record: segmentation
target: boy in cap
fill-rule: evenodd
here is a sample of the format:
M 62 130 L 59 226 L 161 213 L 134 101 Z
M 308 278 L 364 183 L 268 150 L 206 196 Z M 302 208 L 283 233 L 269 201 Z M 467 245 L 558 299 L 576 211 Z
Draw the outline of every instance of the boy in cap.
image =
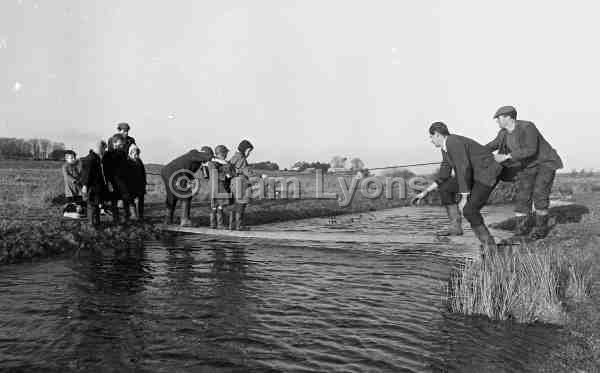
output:
M 106 150 L 106 143 L 101 140 L 89 150 L 89 154 L 85 157 L 81 158 L 82 170 L 81 174 L 82 192 L 85 200 L 87 201 L 89 222 L 92 226 L 96 226 L 100 224 L 100 206 L 106 191 L 106 181 L 103 173 L 102 160 Z
M 238 150 L 229 161 L 233 168 L 233 177 L 231 182 L 234 202 L 235 202 L 233 209 L 230 213 L 229 226 L 229 230 L 243 230 L 247 229 L 244 225 L 244 214 L 248 201 L 247 190 L 249 186 L 249 178 L 254 175 L 249 166 L 247 159 L 254 148 L 252 144 L 247 140 L 242 140 L 238 146 Z
M 210 173 L 211 195 L 211 204 L 210 227 L 214 229 L 224 229 L 224 224 L 223 207 L 228 205 L 230 201 L 229 197 L 223 198 L 222 195 L 228 195 L 230 192 L 230 185 L 233 174 L 233 168 L 230 163 L 226 161 L 227 157 L 229 151 L 225 145 L 219 145 L 215 147 L 215 160 L 209 163 Z
M 166 198 L 167 216 L 165 220 L 165 224 L 173 224 L 174 212 L 178 200 L 181 200 L 183 205 L 180 226 L 192 226 L 190 215 L 192 198 L 195 192 L 192 187 L 194 175 L 197 171 L 201 170 L 205 178 L 209 175 L 205 168 L 206 164 L 213 159 L 214 153 L 210 147 L 205 146 L 199 151 L 194 149 L 171 161 L 161 169 L 161 176 L 166 189 Z
M 122 122 L 117 125 L 117 134 L 108 139 L 108 149 L 112 149 L 113 148 L 113 144 L 112 144 L 114 136 L 119 135 L 123 137 L 125 151 L 127 151 L 132 144 L 136 144 L 136 142 L 134 138 L 130 136 L 129 137 L 130 126 L 127 122 Z
M 493 117 L 498 123 L 500 130 L 496 138 L 485 146 L 491 151 L 496 152 L 495 160 L 503 165 L 505 170 L 511 169 L 516 171 L 517 187 L 518 191 L 515 212 L 517 219 L 517 227 L 513 241 L 519 241 L 524 238 L 539 239 L 545 237 L 551 229 L 548 224 L 548 211 L 551 191 L 557 170 L 563 167 L 562 161 L 555 149 L 549 144 L 532 122 L 517 119 L 517 110 L 512 106 L 503 106 L 497 110 Z M 532 219 L 532 203 L 535 208 L 535 219 Z M 535 227 L 531 230 L 532 224 L 531 220 L 535 220 Z

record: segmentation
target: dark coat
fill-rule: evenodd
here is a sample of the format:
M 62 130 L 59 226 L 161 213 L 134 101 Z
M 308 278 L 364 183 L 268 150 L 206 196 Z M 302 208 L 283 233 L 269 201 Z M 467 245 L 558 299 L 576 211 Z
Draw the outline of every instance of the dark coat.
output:
M 80 158 L 81 166 L 81 173 L 80 180 L 82 185 L 87 187 L 90 201 L 95 203 L 99 203 L 106 191 L 106 186 L 101 157 L 95 153 L 90 151 L 90 152 L 87 156 Z
M 452 170 L 454 170 L 459 188 L 459 193 L 470 193 L 474 180 L 486 186 L 493 186 L 497 183 L 498 177 L 502 169 L 501 165 L 495 161 L 493 155 L 489 149 L 475 141 L 469 138 L 463 136 L 450 134 L 446 140 L 446 151 L 442 150 L 442 155 L 443 159 L 436 182 L 440 184 L 447 180 L 451 177 Z
M 113 199 L 131 200 L 131 196 L 129 188 L 129 166 L 127 160 L 127 155 L 122 151 L 113 151 L 106 152 L 102 160 L 106 180 L 113 188 Z
M 144 196 L 146 192 L 146 186 L 147 184 L 145 167 L 143 163 L 140 159 L 134 159 L 128 158 L 127 163 L 128 170 L 127 179 L 127 183 L 131 194 L 133 198 Z
M 202 165 L 207 162 L 211 160 L 212 156 L 205 152 L 201 152 L 195 149 L 193 149 L 181 156 L 173 160 L 166 165 L 161 169 L 161 175 L 163 179 L 168 180 L 172 175 L 178 171 L 183 170 L 189 171 L 193 173 L 199 170 Z
M 535 167 L 538 165 L 543 165 L 554 170 L 562 169 L 563 165 L 562 161 L 555 149 L 547 142 L 533 123 L 528 121 L 517 120 L 513 133 L 509 133 L 507 129 L 501 129 L 495 139 L 485 146 L 491 151 L 498 150 L 500 154 L 511 154 L 511 159 L 503 166 L 514 167 L 519 166 L 522 168 Z

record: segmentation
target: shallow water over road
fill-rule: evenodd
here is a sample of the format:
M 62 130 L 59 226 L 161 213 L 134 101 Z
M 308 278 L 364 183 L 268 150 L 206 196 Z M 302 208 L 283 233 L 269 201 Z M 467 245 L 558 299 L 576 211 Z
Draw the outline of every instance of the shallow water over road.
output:
M 450 271 L 461 261 L 443 253 L 450 249 L 440 246 L 367 245 L 259 242 L 225 242 L 187 235 L 162 242 L 149 242 L 140 250 L 119 250 L 84 255 L 74 258 L 2 267 L 0 274 L 0 368 L 38 369 L 44 371 L 182 371 L 199 372 L 298 371 L 315 372 L 416 371 L 529 371 L 542 362 L 561 341 L 559 330 L 546 326 L 522 326 L 448 314 L 444 305 L 444 290 Z M 438 228 L 423 223 L 423 219 L 384 215 L 374 217 L 370 224 L 384 233 L 387 219 L 390 229 L 424 230 Z M 428 219 L 443 222 L 441 213 L 423 209 Z M 359 229 L 360 219 L 348 222 L 338 217 L 339 222 Z

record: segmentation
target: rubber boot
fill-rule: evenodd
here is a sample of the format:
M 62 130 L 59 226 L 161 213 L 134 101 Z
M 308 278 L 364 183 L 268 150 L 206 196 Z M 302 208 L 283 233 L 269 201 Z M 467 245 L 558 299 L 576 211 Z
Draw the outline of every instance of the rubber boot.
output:
M 536 213 L 535 220 L 535 225 L 528 237 L 533 240 L 537 240 L 545 238 L 553 227 L 549 227 L 549 218 L 548 214 L 541 215 Z
M 111 201 L 111 206 L 113 223 L 118 223 L 119 221 L 119 215 L 118 200 L 115 200 Z
M 192 223 L 190 219 L 190 207 L 191 201 L 188 199 L 182 201 L 182 212 L 180 226 L 185 227 L 191 227 Z
M 135 202 L 131 202 L 133 203 L 129 204 L 129 208 L 130 216 L 132 220 L 138 220 L 138 216 Z
M 130 206 L 130 202 L 124 200 L 123 203 L 123 211 L 124 209 L 123 218 L 123 223 L 127 223 L 130 221 L 131 213 Z
M 463 235 L 462 223 L 462 219 L 458 207 L 455 203 L 451 205 L 447 205 L 445 206 L 449 221 L 449 226 L 447 230 L 438 232 L 437 231 L 436 235 L 441 236 L 458 236 Z
M 100 223 L 100 215 L 99 206 L 91 203 L 88 203 L 87 210 L 87 212 L 90 224 L 95 227 L 99 225 Z
M 217 214 L 216 209 L 212 209 L 209 216 L 210 224 L 210 228 L 212 229 L 216 229 L 217 227 Z
M 143 221 L 144 219 L 144 199 L 143 195 L 140 197 L 138 197 L 137 209 L 138 213 L 138 219 L 139 221 Z
M 235 226 L 235 213 L 234 211 L 230 211 L 229 214 L 229 230 L 234 230 Z
M 219 229 L 224 229 L 224 222 L 223 209 L 219 208 L 218 208 L 216 212 L 216 228 Z
M 489 252 L 493 253 L 497 251 L 497 246 L 493 237 L 486 226 L 483 224 L 479 226 L 473 227 L 471 228 L 480 242 L 484 252 Z
M 241 205 L 239 209 L 236 212 L 235 220 L 236 219 L 235 225 L 235 229 L 238 230 L 247 230 L 247 228 L 244 224 L 244 219 L 245 205 Z

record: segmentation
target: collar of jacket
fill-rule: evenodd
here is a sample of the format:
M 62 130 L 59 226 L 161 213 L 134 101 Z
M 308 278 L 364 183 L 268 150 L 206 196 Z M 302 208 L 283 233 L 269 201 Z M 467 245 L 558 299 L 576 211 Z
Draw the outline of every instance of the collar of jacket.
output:
M 441 149 L 445 152 L 447 153 L 447 145 L 446 145 L 448 137 L 445 137 L 445 138 L 442 144 Z

